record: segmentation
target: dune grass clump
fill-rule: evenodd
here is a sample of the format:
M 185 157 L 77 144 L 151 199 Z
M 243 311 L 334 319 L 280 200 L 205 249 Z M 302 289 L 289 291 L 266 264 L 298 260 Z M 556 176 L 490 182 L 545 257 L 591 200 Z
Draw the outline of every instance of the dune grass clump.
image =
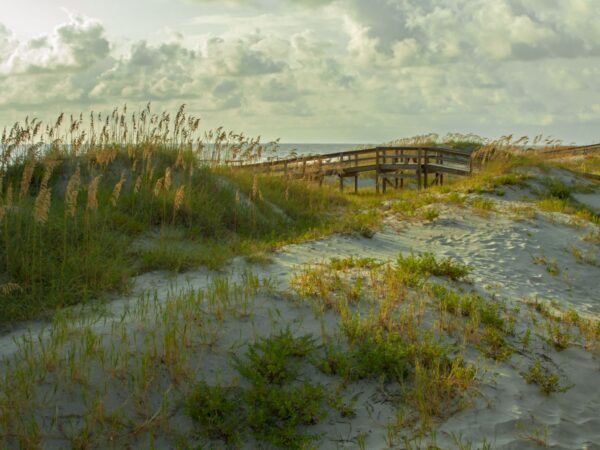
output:
M 432 205 L 433 204 L 441 200 L 441 198 L 431 193 L 412 191 L 404 191 L 400 193 L 400 199 L 394 201 L 391 205 L 391 210 L 399 215 L 402 219 L 409 219 L 433 221 L 439 217 L 440 213 L 439 209 Z
M 418 419 L 424 426 L 433 417 L 443 417 L 459 407 L 462 399 L 475 382 L 475 368 L 465 362 L 453 346 L 445 343 L 434 336 L 426 329 L 416 334 L 403 332 L 400 324 L 391 315 L 388 324 L 379 323 L 377 316 L 370 315 L 363 317 L 358 313 L 342 320 L 340 329 L 343 340 L 330 343 L 326 345 L 318 366 L 325 374 L 339 376 L 347 383 L 363 380 L 379 380 L 395 393 L 390 400 L 395 404 L 393 398 L 409 404 L 418 415 Z
M 127 291 L 132 275 L 148 270 L 163 269 L 182 271 L 200 265 L 218 268 L 235 254 L 250 254 L 274 248 L 281 244 L 333 231 L 343 226 L 328 214 L 349 204 L 344 197 L 328 187 L 317 187 L 295 180 L 231 169 L 226 161 L 251 162 L 272 151 L 275 145 L 222 129 L 201 132 L 198 118 L 188 115 L 183 106 L 173 118 L 168 113 L 154 114 L 149 108 L 129 115 L 124 108 L 108 115 L 92 114 L 87 122 L 81 117 L 72 117 L 66 125 L 64 114 L 54 124 L 45 128 L 37 119 L 16 125 L 3 134 L 0 151 L 0 322 L 29 319 L 50 313 L 61 307 L 89 301 L 111 291 Z M 373 226 L 376 217 L 356 221 L 359 226 Z
M 351 256 L 344 258 L 339 258 L 335 257 L 330 259 L 329 264 L 332 270 L 339 271 L 346 271 L 350 269 L 368 269 L 378 267 L 383 263 L 373 258 L 363 257 L 357 257 Z
M 224 441 L 227 445 L 238 445 L 241 440 L 241 430 L 243 426 L 243 420 L 240 416 L 238 411 L 239 403 L 236 398 L 239 394 L 239 390 L 232 387 L 230 388 L 219 385 L 212 386 L 205 382 L 199 382 L 187 400 L 187 413 L 199 426 L 202 434 L 206 436 L 208 439 Z
M 450 340 L 439 336 L 432 323 L 424 324 L 428 300 L 422 291 L 425 281 L 432 275 L 443 276 L 458 280 L 463 279 L 469 272 L 468 268 L 451 259 L 438 260 L 431 254 L 405 256 L 400 254 L 396 264 L 354 258 L 334 259 L 330 265 L 305 268 L 292 278 L 292 287 L 302 297 L 308 297 L 318 304 L 328 305 L 333 303 L 341 319 L 339 330 L 331 337 L 324 331 L 324 345 L 315 365 L 327 376 L 341 377 L 343 385 L 377 380 L 389 389 L 388 400 L 397 407 L 408 405 L 415 415 L 414 421 L 427 430 L 432 418 L 443 417 L 464 405 L 470 389 L 476 381 L 476 369 L 464 361 L 461 351 Z M 349 300 L 348 288 L 360 279 L 363 287 L 358 295 Z M 485 317 L 492 323 L 492 313 Z
M 220 439 L 229 444 L 239 444 L 241 438 L 250 432 L 259 443 L 267 443 L 282 448 L 303 448 L 316 440 L 317 436 L 301 431 L 299 427 L 313 425 L 326 418 L 327 412 L 325 387 L 318 383 L 311 383 L 308 378 L 299 379 L 303 361 L 316 351 L 316 342 L 311 335 L 295 338 L 288 328 L 268 337 L 259 339 L 249 346 L 244 357 L 233 357 L 233 366 L 248 384 L 247 388 L 225 388 L 219 385 L 211 386 L 204 382 L 197 385 L 187 400 L 188 415 L 198 424 L 200 432 L 208 439 Z
M 439 302 L 439 306 L 442 316 L 447 313 L 462 318 L 466 321 L 463 325 L 464 336 L 470 341 L 474 342 L 478 348 L 486 357 L 500 361 L 507 359 L 514 351 L 513 346 L 508 342 L 507 338 L 513 331 L 514 320 L 508 315 L 504 304 L 483 297 L 475 292 L 465 293 L 456 291 L 443 284 L 430 284 L 429 289 L 433 297 Z
M 468 266 L 456 261 L 449 257 L 440 260 L 436 259 L 433 253 L 427 252 L 421 255 L 415 255 L 412 253 L 406 256 L 401 254 L 397 258 L 395 266 L 399 276 L 414 280 L 409 284 L 416 284 L 419 279 L 423 279 L 431 275 L 433 276 L 446 277 L 454 281 L 462 280 L 466 278 L 471 270 Z
M 531 364 L 527 371 L 520 373 L 526 382 L 531 384 L 535 384 L 539 386 L 541 392 L 547 395 L 554 393 L 567 392 L 572 386 L 564 386 L 560 384 L 560 378 L 558 374 L 552 372 L 542 365 L 541 361 L 538 359 Z

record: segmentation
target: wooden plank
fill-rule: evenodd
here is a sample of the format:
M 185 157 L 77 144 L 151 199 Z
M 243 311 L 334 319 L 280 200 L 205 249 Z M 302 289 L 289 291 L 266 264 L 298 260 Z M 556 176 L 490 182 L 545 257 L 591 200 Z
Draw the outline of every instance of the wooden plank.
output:
M 459 168 L 447 166 L 448 165 L 429 164 L 427 166 L 429 171 L 434 171 L 451 174 L 458 175 L 469 175 L 469 168 Z
M 396 179 L 402 181 L 400 180 L 407 179 L 416 179 L 417 175 L 415 171 L 414 173 L 388 173 L 383 176 L 387 177 L 389 179 Z
M 416 170 L 419 165 L 415 163 L 410 163 L 408 164 L 390 164 L 380 165 L 380 170 L 385 171 L 407 170 Z

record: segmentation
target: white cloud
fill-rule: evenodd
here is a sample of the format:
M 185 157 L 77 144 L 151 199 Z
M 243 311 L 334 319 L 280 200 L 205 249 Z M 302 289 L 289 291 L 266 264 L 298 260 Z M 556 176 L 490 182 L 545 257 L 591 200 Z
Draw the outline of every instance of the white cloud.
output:
M 49 109 L 101 107 L 152 100 L 159 107 L 185 102 L 193 111 L 232 127 L 273 137 L 306 135 L 306 140 L 331 140 L 360 139 L 379 140 L 423 132 L 471 131 L 494 135 L 531 128 L 537 133 L 552 127 L 586 129 L 586 139 L 600 138 L 592 123 L 598 119 L 600 60 L 600 5 L 583 0 L 374 0 L 293 1 L 256 0 L 241 7 L 232 2 L 217 13 L 189 17 L 187 32 L 179 31 L 176 24 L 168 24 L 172 37 L 161 42 L 155 36 L 125 44 L 106 33 L 103 23 L 84 17 L 71 17 L 67 23 L 34 39 L 18 41 L 6 27 L 0 26 L 0 119 L 6 121 L 17 113 Z
M 52 33 L 22 42 L 13 47 L 3 59 L 0 71 L 5 74 L 18 74 L 36 72 L 48 72 L 69 69 L 84 69 L 107 57 L 110 50 L 108 41 L 104 36 L 104 28 L 99 22 L 79 16 L 71 16 L 69 22 L 56 28 Z

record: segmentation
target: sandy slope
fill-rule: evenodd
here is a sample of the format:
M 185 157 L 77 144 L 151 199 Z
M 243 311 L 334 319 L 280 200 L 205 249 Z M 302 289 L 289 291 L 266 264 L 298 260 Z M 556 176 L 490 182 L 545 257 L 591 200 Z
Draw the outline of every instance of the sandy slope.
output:
M 281 292 L 287 288 L 290 275 L 302 265 L 325 261 L 334 256 L 367 256 L 382 260 L 394 259 L 399 253 L 431 251 L 437 256 L 450 256 L 472 266 L 473 289 L 495 295 L 511 304 L 519 304 L 529 298 L 559 302 L 561 306 L 596 316 L 600 316 L 600 268 L 595 265 L 577 262 L 570 249 L 575 246 L 591 259 L 600 260 L 600 245 L 581 239 L 595 227 L 588 224 L 573 225 L 571 218 L 562 214 L 537 212 L 532 218 L 513 217 L 515 208 L 528 206 L 517 201 L 522 194 L 516 190 L 494 200 L 497 211 L 484 215 L 468 207 L 440 204 L 441 216 L 433 222 L 403 222 L 391 212 L 387 213 L 384 228 L 371 239 L 336 235 L 322 240 L 289 246 L 276 253 L 268 265 L 251 267 L 260 276 L 271 278 Z M 458 435 L 466 442 L 472 442 L 475 448 L 486 439 L 495 448 L 539 448 L 535 441 L 544 441 L 552 448 L 600 449 L 600 363 L 596 355 L 576 345 L 561 352 L 541 348 L 533 349 L 537 354 L 548 359 L 565 380 L 574 385 L 568 392 L 545 396 L 536 386 L 527 384 L 520 375 L 530 361 L 530 356 L 517 353 L 504 363 L 494 363 L 472 356 L 486 370 L 480 390 L 472 406 L 441 423 L 435 440 L 441 448 L 455 448 L 454 441 Z M 202 363 L 194 365 L 202 377 L 208 380 L 230 376 L 227 361 L 229 350 L 241 347 L 253 337 L 290 323 L 297 334 L 318 333 L 320 326 L 308 306 L 294 304 L 272 295 L 263 295 L 256 300 L 254 316 L 247 321 L 230 319 L 221 325 L 221 340 L 216 350 L 202 352 Z M 392 414 L 391 407 L 377 397 L 376 385 L 357 382 L 348 394 L 359 393 L 357 418 L 344 420 L 334 419 L 318 426 L 316 431 L 326 433 L 322 448 L 356 447 L 356 435 L 360 432 L 368 433 L 367 448 L 382 448 L 386 447 L 384 426 Z M 142 291 L 153 291 L 162 302 L 173 289 L 180 287 L 204 289 L 217 274 L 203 269 L 173 277 L 161 272 L 149 273 L 136 278 L 134 292 L 127 298 L 117 299 L 107 306 L 109 317 L 131 320 L 128 331 L 143 333 L 134 318 L 128 319 L 126 311 Z M 0 358 L 15 352 L 15 339 L 21 331 L 0 337 Z M 247 265 L 238 258 L 225 272 L 235 280 Z M 545 265 L 533 263 L 537 256 L 556 263 L 560 271 L 558 275 L 550 274 Z M 176 420 L 183 430 L 191 430 L 192 424 L 180 413 Z M 597 204 L 600 194 L 597 192 L 579 200 Z M 325 325 L 333 330 L 338 319 L 328 314 Z M 110 320 L 95 325 L 100 333 L 110 328 Z M 143 439 L 133 443 L 135 448 L 144 448 L 149 443 Z M 172 442 L 158 440 L 158 447 L 169 448 Z M 332 382 L 322 375 L 313 374 L 320 382 Z M 62 443 L 57 441 L 47 448 L 61 448 Z M 67 411 L 69 402 L 62 398 Z
M 577 263 L 567 249 L 571 245 L 579 246 L 600 259 L 600 248 L 581 239 L 589 230 L 587 226 L 579 228 L 569 225 L 570 217 L 555 213 L 538 213 L 535 219 L 514 221 L 501 212 L 482 217 L 469 208 L 443 207 L 441 218 L 432 223 L 397 223 L 391 215 L 387 220 L 388 226 L 372 239 L 360 239 L 335 236 L 322 241 L 289 247 L 276 258 L 277 263 L 289 267 L 309 261 L 327 259 L 333 254 L 341 256 L 358 255 L 379 258 L 393 258 L 400 252 L 418 252 L 431 251 L 440 256 L 451 256 L 472 266 L 474 286 L 512 302 L 519 302 L 528 297 L 557 301 L 564 306 L 595 314 L 600 313 L 600 296 L 599 291 L 600 267 Z M 525 359 L 515 356 L 509 363 L 488 367 L 495 376 L 495 383 L 484 386 L 475 407 L 462 412 L 442 425 L 438 434 L 438 445 L 453 447 L 449 434 L 462 435 L 467 441 L 481 442 L 485 437 L 494 444 L 494 448 L 540 448 L 527 437 L 545 437 L 552 448 L 600 448 L 600 362 L 597 357 L 580 348 L 571 348 L 551 356 L 555 364 L 574 387 L 567 392 L 549 397 L 539 393 L 536 387 L 527 384 L 518 373 L 526 368 Z M 557 260 L 562 272 L 560 276 L 551 276 L 543 265 L 533 264 L 532 256 L 541 255 Z M 496 200 L 500 211 L 510 205 L 506 201 Z

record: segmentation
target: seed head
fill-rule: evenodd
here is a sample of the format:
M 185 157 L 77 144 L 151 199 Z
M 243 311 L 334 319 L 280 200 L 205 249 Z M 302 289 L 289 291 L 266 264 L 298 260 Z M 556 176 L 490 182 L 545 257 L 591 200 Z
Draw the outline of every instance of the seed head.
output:
M 119 180 L 115 185 L 111 196 L 111 202 L 113 206 L 116 206 L 120 193 L 125 182 L 125 173 L 123 172 Z
M 75 172 L 69 179 L 65 193 L 65 198 L 66 212 L 70 217 L 74 217 L 76 213 L 77 203 L 78 194 L 80 185 L 80 168 L 78 164 Z
M 102 175 L 98 175 L 92 179 L 88 187 L 87 198 L 87 202 L 86 209 L 94 211 L 98 208 L 97 195 L 98 186 Z

